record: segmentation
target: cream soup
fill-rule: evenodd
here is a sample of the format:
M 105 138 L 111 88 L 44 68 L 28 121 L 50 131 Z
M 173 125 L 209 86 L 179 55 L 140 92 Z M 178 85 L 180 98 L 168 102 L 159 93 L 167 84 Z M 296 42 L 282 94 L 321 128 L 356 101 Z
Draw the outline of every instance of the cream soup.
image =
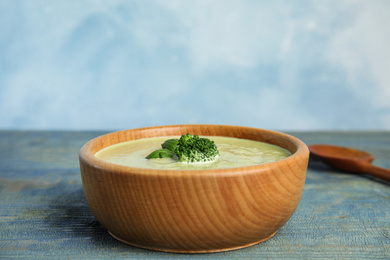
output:
M 161 144 L 165 141 L 172 138 L 181 138 L 179 137 L 161 137 L 141 139 L 117 144 L 107 147 L 97 152 L 95 155 L 98 158 L 109 162 L 115 164 L 139 168 L 167 169 L 179 170 L 229 168 L 248 166 L 272 162 L 285 158 L 291 155 L 289 151 L 281 147 L 266 143 L 257 141 L 236 138 L 215 136 L 202 136 L 214 141 L 218 148 L 220 155 L 218 159 L 214 162 L 190 164 L 178 162 L 171 158 L 145 159 L 146 156 L 157 149 L 161 149 Z

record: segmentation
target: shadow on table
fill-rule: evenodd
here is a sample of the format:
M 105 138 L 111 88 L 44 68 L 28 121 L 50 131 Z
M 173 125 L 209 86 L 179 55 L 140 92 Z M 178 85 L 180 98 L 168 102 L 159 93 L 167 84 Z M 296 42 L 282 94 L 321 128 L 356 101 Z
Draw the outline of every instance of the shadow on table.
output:
M 65 188 L 62 184 L 61 187 L 57 187 L 62 193 L 57 196 L 49 203 L 50 213 L 47 217 L 48 224 L 58 233 L 60 234 L 61 238 L 81 238 L 81 243 L 89 243 L 85 246 L 104 248 L 123 248 L 132 251 L 140 249 L 127 245 L 113 238 L 101 224 L 99 223 L 90 210 L 85 198 L 82 187 L 72 191 Z M 90 238 L 86 240 L 85 238 Z
M 89 237 L 94 238 L 104 236 L 106 240 L 109 236 L 104 228 L 95 218 L 89 208 L 84 195 L 82 188 L 69 193 L 65 193 L 56 197 L 57 198 L 51 202 L 51 213 L 48 219 L 51 225 L 55 228 L 62 228 L 69 236 L 84 237 Z

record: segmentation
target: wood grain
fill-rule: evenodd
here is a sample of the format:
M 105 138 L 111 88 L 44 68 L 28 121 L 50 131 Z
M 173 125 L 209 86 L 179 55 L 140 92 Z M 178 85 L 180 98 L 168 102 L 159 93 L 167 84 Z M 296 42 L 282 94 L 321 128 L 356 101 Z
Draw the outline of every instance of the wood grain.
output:
M 309 150 L 313 159 L 319 160 L 339 170 L 354 173 L 363 174 L 367 174 L 386 181 L 390 181 L 390 169 L 388 169 L 372 165 L 372 162 L 376 159 L 373 155 L 364 151 L 358 150 L 348 147 L 343 147 L 331 145 L 318 144 L 314 144 L 309 146 Z
M 178 125 L 127 130 L 111 133 L 91 140 L 80 150 L 80 167 L 84 191 L 89 207 L 101 224 L 117 239 L 134 246 L 162 251 L 195 253 L 200 252 L 210 252 L 230 250 L 244 247 L 261 242 L 273 236 L 292 216 L 300 201 L 305 181 L 309 154 L 307 147 L 303 142 L 291 136 L 277 132 L 255 128 L 231 126 L 207 125 Z M 121 142 L 144 138 L 186 134 L 211 135 L 236 137 L 268 142 L 285 148 L 291 151 L 294 155 L 277 162 L 249 167 L 209 170 L 162 170 L 131 168 L 107 163 L 94 157 L 94 153 L 105 147 Z
M 85 199 L 81 181 L 78 156 L 81 147 L 90 140 L 107 133 L 107 131 L 25 131 L 1 130 L 0 135 L 0 259 L 159 259 L 337 259 L 390 259 L 390 183 L 368 176 L 352 174 L 335 170 L 315 160 L 310 160 L 304 189 L 298 208 L 291 218 L 277 233 L 273 238 L 259 244 L 233 251 L 196 255 L 169 253 L 146 250 L 124 244 L 113 238 L 92 214 Z M 390 131 L 360 131 L 344 132 L 314 131 L 312 132 L 288 132 L 308 144 L 325 143 L 353 147 L 368 151 L 375 156 L 374 165 L 390 168 Z

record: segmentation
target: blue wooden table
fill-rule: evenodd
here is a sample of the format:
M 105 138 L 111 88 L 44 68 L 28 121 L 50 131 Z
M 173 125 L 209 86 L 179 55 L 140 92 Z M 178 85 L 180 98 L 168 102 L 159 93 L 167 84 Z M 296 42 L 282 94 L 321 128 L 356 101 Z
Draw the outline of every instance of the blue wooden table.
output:
M 327 259 L 390 259 L 390 183 L 365 176 L 360 176 L 336 171 L 316 161 L 310 161 L 302 200 L 296 212 L 286 225 L 271 239 L 263 243 L 239 250 L 212 254 L 176 254 L 155 252 L 128 246 L 112 238 L 96 220 L 90 211 L 84 197 L 78 163 L 78 154 L 82 145 L 89 140 L 106 132 L 64 132 L 42 131 L 0 131 L 0 258 L 9 259 L 15 258 L 50 259 L 56 258 L 67 259 L 107 258 L 148 259 L 212 259 L 216 258 L 235 259 L 283 258 L 292 259 L 311 259 L 316 258 Z M 288 132 L 308 144 L 325 143 L 348 146 L 369 151 L 376 156 L 375 165 L 390 168 L 390 132 Z

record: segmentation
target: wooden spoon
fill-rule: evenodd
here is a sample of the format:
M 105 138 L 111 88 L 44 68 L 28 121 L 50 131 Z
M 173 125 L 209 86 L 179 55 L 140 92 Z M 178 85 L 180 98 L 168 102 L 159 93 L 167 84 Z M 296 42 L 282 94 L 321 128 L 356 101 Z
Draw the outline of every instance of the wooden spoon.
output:
M 312 158 L 319 160 L 331 166 L 336 169 L 348 172 L 357 173 L 365 173 L 384 180 L 390 181 L 390 170 L 372 165 L 371 163 L 376 158 L 371 154 L 367 152 L 349 148 L 330 145 L 320 144 L 309 145 L 309 148 Z

